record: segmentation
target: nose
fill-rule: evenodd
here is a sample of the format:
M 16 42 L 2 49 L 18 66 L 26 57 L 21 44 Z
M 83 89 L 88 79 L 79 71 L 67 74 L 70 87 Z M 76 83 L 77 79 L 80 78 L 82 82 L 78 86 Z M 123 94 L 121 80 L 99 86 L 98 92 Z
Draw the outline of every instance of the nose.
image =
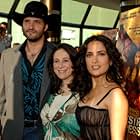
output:
M 92 58 L 92 62 L 95 63 L 97 63 L 97 56 L 93 56 Z
M 31 20 L 28 25 L 29 27 L 29 29 L 33 29 L 34 24 Z
M 63 62 L 59 62 L 58 66 L 59 68 L 63 68 L 64 64 Z

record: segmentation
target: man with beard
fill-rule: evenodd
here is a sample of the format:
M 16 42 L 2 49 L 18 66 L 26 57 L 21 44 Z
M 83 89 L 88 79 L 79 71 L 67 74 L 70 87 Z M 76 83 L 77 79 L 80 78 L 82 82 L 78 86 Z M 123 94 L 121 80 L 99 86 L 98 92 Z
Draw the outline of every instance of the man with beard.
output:
M 1 129 L 2 127 L 1 133 L 1 137 L 5 140 L 11 140 L 9 139 L 18 140 L 42 140 L 43 138 L 42 131 L 42 127 L 40 117 L 40 111 L 42 107 L 46 101 L 45 100 L 47 97 L 47 93 L 49 93 L 49 77 L 46 64 L 49 56 L 55 47 L 54 45 L 46 41 L 45 35 L 48 28 L 48 9 L 42 2 L 32 1 L 27 4 L 24 10 L 24 14 L 16 13 L 14 14 L 13 18 L 16 23 L 22 26 L 23 33 L 26 38 L 25 42 L 19 47 L 14 48 L 10 48 L 4 51 L 1 56 L 0 67 L 0 111 Z

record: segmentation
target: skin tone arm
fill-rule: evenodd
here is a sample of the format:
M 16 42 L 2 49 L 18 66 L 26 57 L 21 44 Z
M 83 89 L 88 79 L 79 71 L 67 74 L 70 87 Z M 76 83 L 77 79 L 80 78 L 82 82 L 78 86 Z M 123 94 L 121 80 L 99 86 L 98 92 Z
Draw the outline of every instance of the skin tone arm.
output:
M 112 102 L 109 102 L 108 107 L 110 119 L 110 123 L 111 135 L 111 140 L 125 140 L 126 129 L 127 125 L 128 117 L 128 103 L 127 99 L 121 89 L 117 88 L 118 89 L 114 89 L 111 94 L 110 93 L 109 100 Z

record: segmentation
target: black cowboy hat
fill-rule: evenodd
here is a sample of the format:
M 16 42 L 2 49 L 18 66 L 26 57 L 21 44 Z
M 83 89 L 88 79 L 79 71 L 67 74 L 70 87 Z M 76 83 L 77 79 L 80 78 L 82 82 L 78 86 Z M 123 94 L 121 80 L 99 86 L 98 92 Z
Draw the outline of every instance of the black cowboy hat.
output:
M 15 12 L 14 13 L 12 17 L 15 22 L 19 25 L 21 26 L 24 18 L 27 17 L 35 17 L 43 19 L 45 22 L 46 23 L 48 23 L 48 16 L 49 18 L 48 14 L 48 10 L 47 6 L 40 2 L 36 1 L 32 1 L 28 3 L 25 7 L 24 12 L 23 14 Z

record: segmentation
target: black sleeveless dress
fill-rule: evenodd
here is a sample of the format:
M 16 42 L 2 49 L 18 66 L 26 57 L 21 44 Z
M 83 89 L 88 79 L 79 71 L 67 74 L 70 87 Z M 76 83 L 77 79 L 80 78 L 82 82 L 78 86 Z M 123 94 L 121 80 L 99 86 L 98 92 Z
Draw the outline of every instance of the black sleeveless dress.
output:
M 87 106 L 77 106 L 76 113 L 76 117 L 80 126 L 81 139 L 84 140 L 111 140 L 110 128 L 109 113 L 107 109 L 98 109 L 93 107 Z M 105 96 L 95 105 L 99 105 L 110 92 L 112 89 L 105 94 Z

